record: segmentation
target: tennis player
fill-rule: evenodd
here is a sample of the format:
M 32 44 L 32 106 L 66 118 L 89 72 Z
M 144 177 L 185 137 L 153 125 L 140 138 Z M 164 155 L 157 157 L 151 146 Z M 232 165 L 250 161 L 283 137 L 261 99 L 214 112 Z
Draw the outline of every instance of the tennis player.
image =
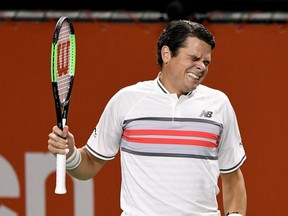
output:
M 218 179 L 221 175 L 224 210 L 224 215 L 246 216 L 247 199 L 244 178 L 240 168 L 246 158 L 235 113 L 231 104 L 226 94 L 218 90 L 210 88 L 201 84 L 208 72 L 208 68 L 211 62 L 211 55 L 215 45 L 214 37 L 209 30 L 200 24 L 184 20 L 171 21 L 161 34 L 158 41 L 157 61 L 161 71 L 154 80 L 145 81 L 123 88 L 111 98 L 86 144 L 80 148 L 76 147 L 74 137 L 66 125 L 62 132 L 57 126 L 53 126 L 53 132 L 49 134 L 48 149 L 53 154 L 58 153 L 63 154 L 69 149 L 66 162 L 67 170 L 71 176 L 83 180 L 93 178 L 101 169 L 107 161 L 114 159 L 117 153 L 121 153 L 121 169 L 122 173 L 121 200 L 122 216 L 221 216 L 216 197 L 219 192 Z

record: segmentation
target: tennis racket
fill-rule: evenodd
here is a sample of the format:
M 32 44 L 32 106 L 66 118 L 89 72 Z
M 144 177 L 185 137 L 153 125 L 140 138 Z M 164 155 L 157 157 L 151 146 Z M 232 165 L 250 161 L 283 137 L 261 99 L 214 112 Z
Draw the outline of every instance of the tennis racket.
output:
M 57 120 L 57 126 L 62 130 L 67 122 L 68 112 L 70 100 L 74 77 L 75 71 L 75 62 L 76 54 L 75 37 L 74 28 L 72 23 L 70 19 L 66 17 L 60 17 L 57 22 L 54 31 L 52 47 L 51 54 L 51 76 L 53 92 L 54 99 L 55 103 Z M 55 194 L 66 194 L 66 154 L 56 154 L 56 183 Z

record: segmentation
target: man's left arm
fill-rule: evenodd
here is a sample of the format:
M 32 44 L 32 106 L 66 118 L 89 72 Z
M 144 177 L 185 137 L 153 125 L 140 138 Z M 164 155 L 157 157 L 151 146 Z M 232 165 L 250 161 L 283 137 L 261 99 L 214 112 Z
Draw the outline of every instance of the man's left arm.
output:
M 222 184 L 223 200 L 223 204 L 225 213 L 225 215 L 228 213 L 237 212 L 241 215 L 245 216 L 246 215 L 247 205 L 247 197 L 245 183 L 243 175 L 239 167 L 238 169 L 230 173 L 223 173 L 221 174 Z

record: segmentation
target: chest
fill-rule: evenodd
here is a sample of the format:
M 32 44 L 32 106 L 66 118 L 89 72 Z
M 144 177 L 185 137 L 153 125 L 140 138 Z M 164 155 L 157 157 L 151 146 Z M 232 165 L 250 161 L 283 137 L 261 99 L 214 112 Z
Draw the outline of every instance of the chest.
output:
M 147 97 L 130 106 L 129 110 L 125 116 L 123 127 L 126 130 L 145 130 L 146 134 L 148 130 L 150 133 L 156 133 L 156 134 L 148 134 L 154 136 L 158 133 L 167 133 L 168 136 L 179 137 L 199 137 L 212 140 L 216 143 L 222 132 L 221 111 L 220 107 L 216 105 L 210 100 L 203 98 L 191 98 L 183 97 L 177 98 L 172 95 L 165 97 Z
M 177 99 L 176 95 L 168 95 L 164 97 L 156 96 L 150 96 L 146 97 L 139 101 L 131 105 L 125 114 L 125 119 L 131 119 L 144 117 L 159 118 L 169 118 L 174 125 L 179 124 L 184 121 L 185 122 L 185 119 L 194 118 L 217 122 L 217 123 L 222 124 L 223 115 L 225 114 L 223 111 L 221 103 L 218 101 L 210 98 L 204 97 L 189 97 L 183 96 Z M 179 118 L 180 119 L 184 120 L 179 122 Z

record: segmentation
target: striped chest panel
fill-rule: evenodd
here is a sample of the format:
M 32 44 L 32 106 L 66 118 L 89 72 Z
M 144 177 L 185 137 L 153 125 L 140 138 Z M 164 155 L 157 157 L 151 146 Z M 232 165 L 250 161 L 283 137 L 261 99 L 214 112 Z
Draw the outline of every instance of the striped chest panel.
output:
M 183 157 L 200 159 L 217 160 L 218 158 L 217 150 L 218 144 L 222 130 L 222 125 L 213 121 L 205 119 L 189 118 L 159 118 L 148 117 L 146 118 L 141 118 L 126 120 L 124 121 L 124 125 L 121 146 L 121 150 L 132 154 L 150 156 L 179 157 Z

